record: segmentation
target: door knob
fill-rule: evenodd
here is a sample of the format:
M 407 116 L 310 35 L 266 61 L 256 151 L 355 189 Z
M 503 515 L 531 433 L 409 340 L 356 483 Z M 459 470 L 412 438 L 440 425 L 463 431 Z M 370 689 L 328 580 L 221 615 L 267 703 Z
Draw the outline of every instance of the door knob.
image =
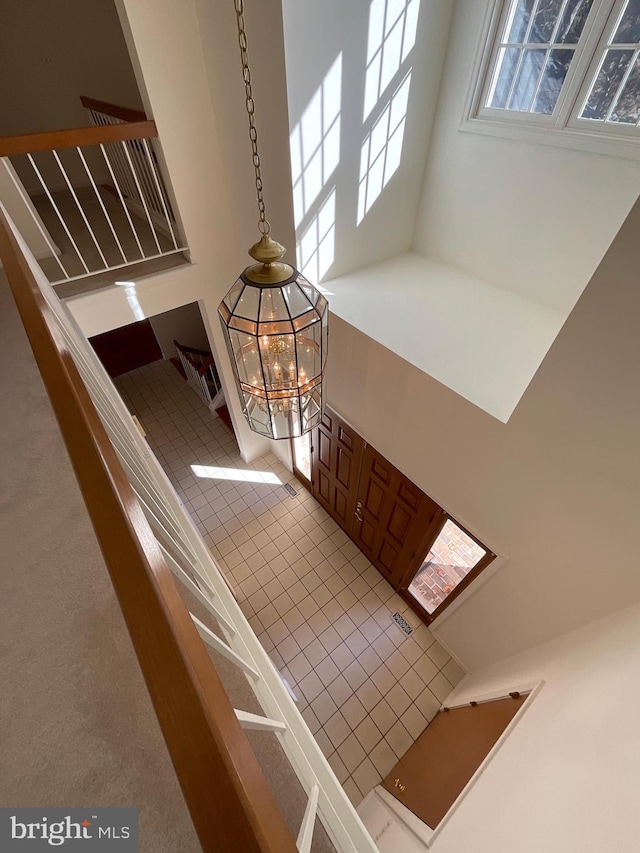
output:
M 394 785 L 400 792 L 404 792 L 406 787 L 404 784 L 403 785 L 398 777 L 394 781 Z
M 360 515 L 359 514 L 357 510 L 354 514 L 355 517 L 358 522 L 362 522 L 363 520 L 362 516 Z

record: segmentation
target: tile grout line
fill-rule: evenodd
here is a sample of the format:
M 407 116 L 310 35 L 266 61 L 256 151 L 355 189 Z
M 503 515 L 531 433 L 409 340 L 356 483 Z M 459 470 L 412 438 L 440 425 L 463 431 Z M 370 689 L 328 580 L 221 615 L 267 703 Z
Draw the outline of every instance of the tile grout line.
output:
M 126 403 L 142 422 L 150 444 L 221 569 L 237 591 L 241 607 L 274 662 L 299 698 L 298 706 L 355 805 L 375 785 L 380 782 L 431 719 L 463 673 L 420 622 L 408 638 L 390 618 L 397 611 L 413 625 L 418 619 L 355 545 L 277 458 L 268 452 L 249 466 L 241 460 L 235 439 L 218 419 L 213 419 L 169 362 L 156 362 L 115 380 Z M 200 478 L 194 475 L 192 464 L 244 471 L 266 471 L 279 477 L 283 484 Z M 296 497 L 289 496 L 281 485 L 288 482 L 296 489 Z

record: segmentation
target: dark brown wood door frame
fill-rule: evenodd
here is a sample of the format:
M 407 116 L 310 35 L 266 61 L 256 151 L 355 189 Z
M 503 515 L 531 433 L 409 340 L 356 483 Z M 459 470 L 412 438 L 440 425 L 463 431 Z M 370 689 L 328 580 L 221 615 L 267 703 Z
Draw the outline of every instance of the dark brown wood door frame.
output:
M 440 507 L 402 473 L 371 446 L 366 444 L 362 460 L 352 538 L 370 560 L 393 587 L 397 588 L 405 575 L 413 569 L 417 571 L 426 552 L 422 550 L 425 530 L 430 528 L 434 520 L 441 512 Z
M 422 552 L 426 556 L 443 528 L 447 520 L 451 521 L 482 548 L 486 551 L 485 555 L 468 573 L 447 596 L 443 602 L 430 614 L 421 606 L 419 602 L 408 590 L 421 565 L 416 568 L 412 567 L 404 576 L 396 591 L 404 599 L 426 624 L 430 624 L 442 614 L 451 604 L 478 576 L 488 565 L 496 559 L 496 554 L 489 550 L 486 545 L 454 518 L 442 509 L 442 514 L 430 528 L 425 537 L 426 549 Z
M 425 624 L 431 624 L 455 600 L 496 557 L 479 539 L 440 507 L 429 520 L 428 516 L 422 537 L 416 540 L 406 558 L 408 563 L 403 570 L 391 577 L 376 566 L 383 576 L 409 605 Z M 367 444 L 352 427 L 331 409 L 327 407 L 321 426 L 313 430 L 311 440 L 311 482 L 296 468 L 293 441 L 291 447 L 294 474 L 358 546 L 366 553 L 359 533 L 362 526 L 362 472 L 366 466 L 363 460 L 365 453 L 372 453 L 384 459 L 372 446 Z M 409 587 L 445 524 L 449 519 L 487 552 L 483 558 L 452 591 L 435 611 L 430 615 L 408 591 Z M 340 461 L 337 448 L 328 445 L 329 438 L 336 439 L 342 434 L 347 439 L 354 455 L 349 473 L 349 489 L 344 477 L 339 474 Z M 416 490 L 422 491 L 386 460 L 383 460 Z M 439 506 L 423 492 L 425 500 Z M 341 506 L 334 509 L 337 495 Z
M 305 487 L 309 492 L 313 493 L 311 480 L 306 477 L 296 466 L 296 460 L 294 440 L 290 438 L 289 440 L 291 457 L 292 470 L 294 475 Z M 309 437 L 310 442 L 311 462 L 311 466 L 313 466 L 313 432 Z

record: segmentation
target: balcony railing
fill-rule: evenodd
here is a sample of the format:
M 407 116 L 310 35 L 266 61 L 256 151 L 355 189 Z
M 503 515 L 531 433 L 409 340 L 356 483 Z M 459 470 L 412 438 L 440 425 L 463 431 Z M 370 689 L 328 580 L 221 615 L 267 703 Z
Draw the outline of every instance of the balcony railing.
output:
M 146 208 L 157 227 L 169 236 L 174 236 L 178 229 L 175 217 L 152 140 L 144 140 L 144 150 L 140 144 L 133 142 L 128 146 L 134 172 L 129 167 L 129 163 L 123 160 L 119 151 L 114 152 L 114 172 L 117 180 L 123 190 L 127 205 L 141 216 L 147 212 L 138 200 L 140 187 Z M 119 125 L 127 123 L 143 122 L 147 120 L 144 113 L 82 96 L 80 100 L 87 111 L 92 125 L 100 127 Z M 133 180 L 137 176 L 138 181 Z
M 186 250 L 159 164 L 156 123 L 148 120 L 129 121 L 100 113 L 93 109 L 89 111 L 96 126 L 0 138 L 0 162 L 18 193 L 49 250 L 50 257 L 41 262 L 43 270 L 53 285 L 173 255 L 181 256 Z M 102 103 L 103 108 L 119 109 Z M 132 113 L 138 120 L 142 114 Z
M 206 405 L 213 410 L 220 400 L 219 394 L 223 398 L 221 383 L 212 353 L 180 344 L 177 340 L 173 340 L 178 354 L 181 366 L 187 381 Z
M 263 648 L 246 619 L 210 553 L 132 419 L 102 365 L 0 207 L 0 254 L 81 488 L 179 780 L 204 852 L 309 853 L 318 816 L 337 852 L 373 853 L 377 850 Z M 247 739 L 244 728 L 275 734 L 308 798 L 296 841 L 290 832 Z M 255 715 L 233 707 L 204 643 L 244 673 L 264 713 Z M 205 610 L 210 626 L 190 613 L 177 587 L 182 584 Z

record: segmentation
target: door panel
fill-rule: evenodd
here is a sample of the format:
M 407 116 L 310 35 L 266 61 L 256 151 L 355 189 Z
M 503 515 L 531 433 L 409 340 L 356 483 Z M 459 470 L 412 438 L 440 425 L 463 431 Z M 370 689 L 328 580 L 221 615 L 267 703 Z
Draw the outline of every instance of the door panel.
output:
M 352 461 L 353 457 L 353 452 L 352 448 L 347 449 L 346 446 L 339 443 L 337 447 L 336 480 L 344 489 L 348 489 L 350 485 L 353 469 Z M 344 429 L 340 432 L 344 435 Z
M 409 571 L 421 564 L 427 535 L 437 515 L 442 513 L 440 507 L 383 457 L 372 446 L 366 446 L 362 462 L 352 536 L 355 542 L 389 582 L 396 588 Z
M 319 429 L 317 440 L 314 444 L 317 448 L 318 457 L 322 467 L 327 470 L 331 470 L 331 463 L 330 459 L 331 455 L 331 447 L 332 439 L 331 434 Z
M 404 541 L 409 531 L 412 520 L 412 515 L 401 504 L 397 503 L 393 507 L 388 526 L 388 531 L 391 537 L 400 543 Z
M 332 410 L 327 409 L 319 427 L 312 432 L 311 473 L 311 492 L 321 505 L 343 529 L 380 572 L 426 623 L 431 621 L 496 556 L 483 547 L 486 555 L 448 595 L 436 610 L 431 610 L 422 602 L 429 596 L 434 597 L 444 583 L 445 592 L 450 585 L 449 570 L 458 572 L 453 559 L 445 559 L 443 567 L 430 552 L 449 517 L 441 508 L 364 440 Z M 470 541 L 475 538 L 463 531 Z M 461 562 L 469 557 L 466 550 Z
M 371 520 L 376 522 L 381 523 L 383 509 L 386 489 L 372 478 L 366 484 L 365 491 L 360 502 Z
M 510 697 L 441 711 L 407 751 L 383 782 L 382 786 L 430 827 L 435 828 L 477 770 L 524 702 L 528 694 L 514 694 Z
M 357 494 L 359 473 L 365 442 L 357 433 L 329 409 L 327 409 L 319 426 L 313 431 L 312 482 L 312 493 L 323 507 L 347 533 L 351 534 Z

